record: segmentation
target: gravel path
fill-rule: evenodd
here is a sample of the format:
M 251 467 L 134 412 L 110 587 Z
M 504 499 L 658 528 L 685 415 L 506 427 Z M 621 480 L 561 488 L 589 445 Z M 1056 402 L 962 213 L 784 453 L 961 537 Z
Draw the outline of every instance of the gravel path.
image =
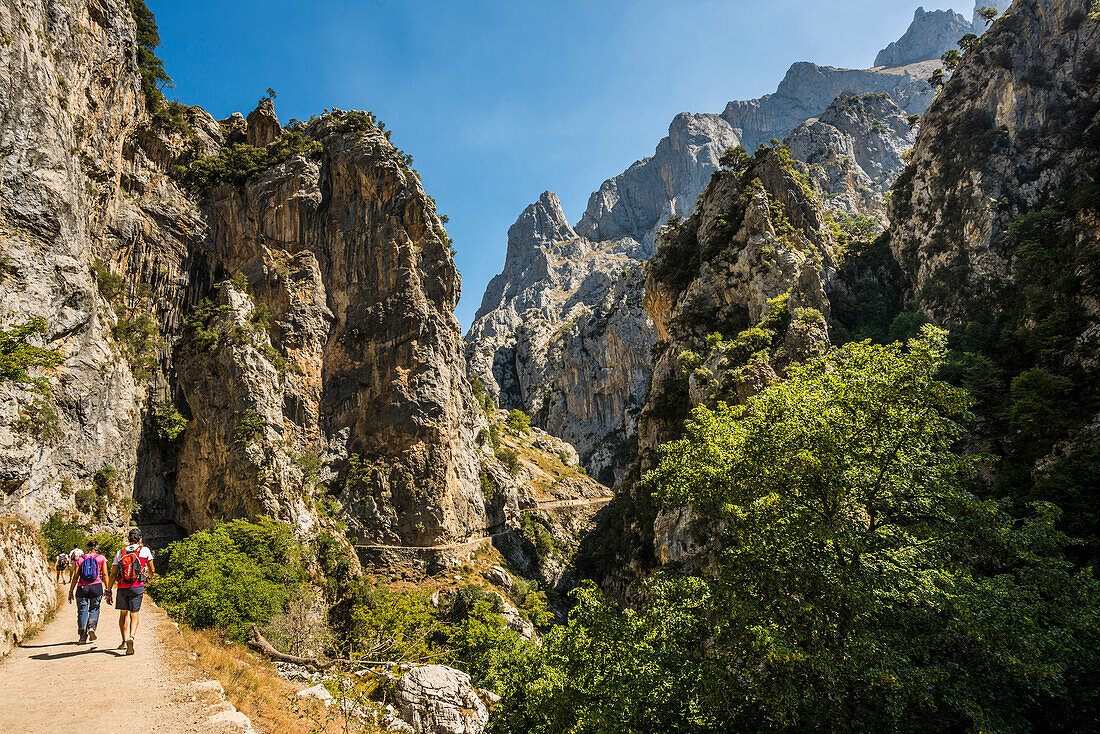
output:
M 119 644 L 118 613 L 104 602 L 96 641 L 82 645 L 77 643 L 75 604 L 65 604 L 53 619 L 35 638 L 16 648 L 0 662 L 0 689 L 3 693 L 0 709 L 0 733 L 144 734 L 186 732 L 240 732 L 243 727 L 210 720 L 221 702 L 220 683 L 195 684 L 185 666 L 173 663 L 163 641 L 168 634 L 177 634 L 166 614 L 145 597 L 133 657 L 113 648 Z

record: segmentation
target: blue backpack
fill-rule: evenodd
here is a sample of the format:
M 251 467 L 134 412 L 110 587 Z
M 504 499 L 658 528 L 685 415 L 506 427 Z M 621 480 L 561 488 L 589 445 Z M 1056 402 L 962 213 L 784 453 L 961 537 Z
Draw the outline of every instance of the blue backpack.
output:
M 82 558 L 79 570 L 80 580 L 87 584 L 93 583 L 99 577 L 99 568 L 98 559 L 93 555 L 86 555 Z

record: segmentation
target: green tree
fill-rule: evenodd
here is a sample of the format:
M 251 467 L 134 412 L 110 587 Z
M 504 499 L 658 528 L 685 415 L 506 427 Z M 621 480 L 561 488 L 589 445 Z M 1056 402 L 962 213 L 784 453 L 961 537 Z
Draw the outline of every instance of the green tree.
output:
M 941 57 L 945 69 L 949 72 L 954 71 L 957 67 L 961 60 L 962 56 L 958 49 L 950 49 L 943 53 Z
M 524 643 L 518 633 L 506 627 L 505 620 L 499 612 L 501 608 L 500 598 L 484 592 L 467 595 L 466 601 L 469 605 L 464 607 L 459 618 L 447 628 L 447 643 L 452 649 L 451 656 L 454 664 L 469 673 L 477 685 L 499 689 L 502 673 L 514 660 Z
M 62 363 L 64 358 L 57 351 L 41 348 L 30 344 L 28 340 L 33 335 L 47 333 L 46 320 L 40 317 L 23 324 L 0 331 L 0 384 L 10 381 L 26 385 L 31 389 L 41 394 L 46 394 L 50 391 L 47 378 L 30 376 L 29 370 L 52 368 Z
M 47 544 L 50 561 L 59 554 L 68 552 L 75 547 L 84 548 L 88 535 L 88 527 L 66 520 L 61 512 L 55 512 L 42 524 L 40 529 Z
M 987 7 L 978 8 L 977 15 L 986 22 L 987 25 L 991 24 L 999 15 L 1001 13 L 994 7 Z
M 508 426 L 521 433 L 527 433 L 530 429 L 531 422 L 529 416 L 523 411 L 519 409 L 514 409 L 509 412 L 506 422 Z
M 753 163 L 753 157 L 747 152 L 743 146 L 739 145 L 728 149 L 723 153 L 719 159 L 719 163 L 722 167 L 730 169 L 739 175 L 743 174 Z
M 284 603 L 296 595 L 303 579 L 302 550 L 288 525 L 263 517 L 256 523 L 237 519 L 194 534 L 172 544 L 165 550 L 162 574 L 151 581 L 150 590 L 157 602 L 175 618 L 196 628 L 220 628 L 236 639 L 244 639 L 251 623 L 264 623 L 283 610 Z
M 957 44 L 962 51 L 966 53 L 978 47 L 979 43 L 978 37 L 972 33 L 966 33 L 958 40 Z
M 789 381 L 768 387 L 745 406 L 695 409 L 684 439 L 665 445 L 665 458 L 645 479 L 666 509 L 688 505 L 714 542 L 700 565 L 714 570 L 699 578 L 657 578 L 641 610 L 621 612 L 584 591 L 566 629 L 549 634 L 543 651 L 521 654 L 505 678 L 501 731 L 645 732 L 668 731 L 1027 731 L 1048 728 L 1070 731 L 1093 726 L 1097 709 L 1097 662 L 1091 652 L 1100 641 L 1100 588 L 1088 572 L 1071 573 L 1060 552 L 1065 539 L 1053 529 L 1057 508 L 1037 503 L 1019 520 L 970 491 L 981 486 L 976 458 L 957 453 L 970 400 L 964 391 L 936 379 L 946 353 L 944 332 L 927 325 L 909 345 L 852 343 L 789 371 Z

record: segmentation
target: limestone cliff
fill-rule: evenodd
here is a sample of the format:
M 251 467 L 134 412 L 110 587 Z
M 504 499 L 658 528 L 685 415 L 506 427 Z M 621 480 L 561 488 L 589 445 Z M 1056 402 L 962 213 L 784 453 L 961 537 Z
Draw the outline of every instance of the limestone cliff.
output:
M 911 162 L 893 189 L 888 245 L 900 268 L 904 307 L 952 330 L 956 355 L 951 377 L 972 391 L 976 399 L 976 439 L 1002 458 L 995 471 L 995 489 L 1015 502 L 1053 501 L 1063 509 L 1064 530 L 1086 542 L 1072 552 L 1085 563 L 1100 557 L 1100 521 L 1096 517 L 1097 428 L 1100 418 L 1100 266 L 1100 18 L 1087 0 L 1018 0 L 989 27 L 977 47 L 968 51 L 923 119 Z
M 594 241 L 612 240 L 629 237 L 643 244 L 645 256 L 651 255 L 655 246 L 657 229 L 672 215 L 688 216 L 693 211 L 698 193 L 705 187 L 711 175 L 718 167 L 718 159 L 725 150 L 741 143 L 727 121 L 718 115 L 680 113 L 670 124 L 669 135 L 659 142 L 654 154 L 635 163 L 623 173 L 606 181 L 590 197 L 587 208 L 576 227 L 578 233 Z
M 829 305 L 824 286 L 834 272 L 834 229 L 811 184 L 782 148 L 762 147 L 754 157 L 746 157 L 714 175 L 693 215 L 685 221 L 674 220 L 663 234 L 656 256 L 648 263 L 644 305 L 657 334 L 651 383 L 638 426 L 638 459 L 630 486 L 597 519 L 600 528 L 580 554 L 580 567 L 617 593 L 625 594 L 625 584 L 654 565 L 686 563 L 708 536 L 687 510 L 667 513 L 654 506 L 647 487 L 636 479 L 655 465 L 660 444 L 675 437 L 694 405 L 743 401 L 780 376 L 787 364 L 827 349 Z
M 252 113 L 219 123 L 199 108 L 168 104 L 143 81 L 137 50 L 157 29 L 137 26 L 126 2 L 0 4 L 0 205 L 0 248 L 5 266 L 0 288 L 0 321 L 7 325 L 42 315 L 48 324 L 41 345 L 61 352 L 66 361 L 49 377 L 52 392 L 45 404 L 25 388 L 3 385 L 0 412 L 1 505 L 37 521 L 56 509 L 104 524 L 178 523 L 191 530 L 225 517 L 270 514 L 309 529 L 328 493 L 338 495 L 347 519 L 360 538 L 426 545 L 483 532 L 487 517 L 473 441 L 484 420 L 473 406 L 454 316 L 460 285 L 443 226 L 417 175 L 369 114 L 334 112 L 293 130 L 283 130 L 268 99 Z M 189 418 L 184 431 L 166 429 Z
M 832 101 L 842 94 L 854 95 L 885 92 L 908 114 L 921 114 L 932 100 L 932 91 L 925 80 L 939 64 L 938 60 L 917 62 L 899 67 L 867 69 L 841 69 L 804 62 L 793 64 L 775 92 L 753 100 L 729 102 L 722 114 L 749 152 L 773 138 L 782 139 L 801 123 L 822 113 Z
M 959 325 L 987 315 L 988 299 L 1011 282 L 1015 239 L 1010 231 L 1014 219 L 1079 185 L 1092 186 L 1099 155 L 1095 135 L 1100 91 L 1098 87 L 1097 22 L 1088 16 L 1087 2 L 1018 2 L 983 35 L 979 48 L 967 55 L 923 119 L 911 164 L 896 185 L 891 210 L 891 247 L 911 281 L 914 299 L 929 316 L 944 323 Z M 958 299 L 960 289 L 973 297 Z
M 0 659 L 5 655 L 56 608 L 59 588 L 52 575 L 53 564 L 47 558 L 36 529 L 13 517 L 0 517 L 0 552 L 5 560 L 0 567 Z
M 575 445 L 590 473 L 610 485 L 615 482 L 622 446 L 632 433 L 632 409 L 639 407 L 648 381 L 647 360 L 652 338 L 640 308 L 639 261 L 647 257 L 644 246 L 631 237 L 597 243 L 577 234 L 567 222 L 556 196 L 548 191 L 522 214 L 510 230 L 504 271 L 491 281 L 467 338 L 467 356 L 470 369 L 502 407 L 523 409 L 536 417 L 536 423 Z M 600 386 L 593 387 L 592 375 L 599 375 Z
M 140 461 L 138 451 L 147 399 L 146 383 L 163 392 L 165 381 L 157 366 L 165 357 L 155 343 L 136 338 L 121 346 L 114 333 L 127 337 L 130 306 L 145 310 L 158 322 L 178 323 L 186 280 L 182 275 L 189 252 L 199 244 L 203 216 L 166 174 L 167 165 L 181 152 L 182 138 L 159 130 L 146 109 L 137 60 L 135 25 L 124 2 L 68 3 L 46 1 L 0 4 L 0 175 L 0 252 L 6 265 L 0 285 L 0 321 L 9 326 L 42 316 L 48 326 L 40 344 L 59 351 L 66 360 L 52 376 L 52 394 L 47 401 L 10 384 L 0 386 L 0 507 L 39 520 L 55 508 L 73 508 L 75 494 L 91 485 L 92 475 L 108 466 L 122 477 L 124 498 L 112 490 L 99 517 L 125 523 L 129 514 L 121 501 L 129 498 Z M 111 296 L 118 309 L 105 297 L 90 268 L 98 259 L 131 276 L 125 287 L 112 283 Z M 218 128 L 207 116 L 192 127 L 199 150 L 211 146 L 210 131 Z M 142 502 L 155 504 L 140 491 Z

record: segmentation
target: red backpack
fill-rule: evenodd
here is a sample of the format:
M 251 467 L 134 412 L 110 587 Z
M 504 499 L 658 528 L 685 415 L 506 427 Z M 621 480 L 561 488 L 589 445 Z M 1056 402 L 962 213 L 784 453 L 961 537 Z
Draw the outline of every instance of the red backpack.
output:
M 143 547 L 139 544 L 134 551 L 124 550 L 119 562 L 119 579 L 121 583 L 129 585 L 143 584 L 148 580 L 148 576 L 144 571 L 144 567 L 139 556 Z

